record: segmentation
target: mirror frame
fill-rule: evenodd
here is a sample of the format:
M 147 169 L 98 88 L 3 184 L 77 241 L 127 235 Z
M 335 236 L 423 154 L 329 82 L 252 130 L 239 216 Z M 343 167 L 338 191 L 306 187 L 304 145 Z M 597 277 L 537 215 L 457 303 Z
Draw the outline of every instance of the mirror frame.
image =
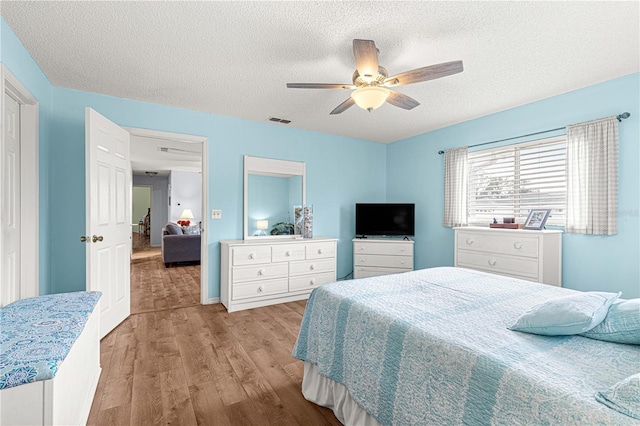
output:
M 306 166 L 304 162 L 292 161 L 249 156 L 244 155 L 244 211 L 243 240 L 250 240 L 281 239 L 291 239 L 302 238 L 302 235 L 278 235 L 258 236 L 248 235 L 249 231 L 248 222 L 248 178 L 250 174 L 266 176 L 283 177 L 285 178 L 297 176 L 302 176 L 302 205 L 306 204 Z

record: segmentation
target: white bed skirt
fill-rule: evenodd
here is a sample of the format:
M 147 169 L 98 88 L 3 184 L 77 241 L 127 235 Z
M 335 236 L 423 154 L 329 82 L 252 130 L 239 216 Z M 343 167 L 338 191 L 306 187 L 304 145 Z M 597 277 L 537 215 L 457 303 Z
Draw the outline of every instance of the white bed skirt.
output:
M 302 385 L 302 392 L 306 399 L 316 404 L 332 409 L 338 420 L 343 424 L 349 426 L 380 426 L 380 423 L 360 406 L 350 395 L 348 389 L 341 384 L 330 379 L 324 376 L 319 373 L 315 364 L 304 361 L 304 373 Z

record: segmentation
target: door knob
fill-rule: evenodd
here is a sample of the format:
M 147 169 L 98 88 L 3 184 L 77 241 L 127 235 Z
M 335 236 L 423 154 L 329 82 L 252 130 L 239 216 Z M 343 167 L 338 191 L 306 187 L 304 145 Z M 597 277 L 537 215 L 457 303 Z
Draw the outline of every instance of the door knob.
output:
M 100 242 L 103 241 L 103 236 L 99 236 L 93 235 L 92 240 L 94 243 L 100 241 Z
M 90 237 L 85 236 L 81 236 L 80 239 L 80 241 L 86 243 L 90 242 Z

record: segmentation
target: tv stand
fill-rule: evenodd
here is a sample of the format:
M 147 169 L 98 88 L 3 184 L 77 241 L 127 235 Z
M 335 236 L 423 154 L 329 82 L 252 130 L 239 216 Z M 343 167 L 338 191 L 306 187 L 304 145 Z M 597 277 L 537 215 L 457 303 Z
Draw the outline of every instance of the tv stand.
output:
M 414 270 L 414 241 L 407 238 L 403 239 L 381 238 L 369 238 L 365 240 L 358 238 L 353 238 L 354 268 L 354 278 L 360 278 L 406 272 Z

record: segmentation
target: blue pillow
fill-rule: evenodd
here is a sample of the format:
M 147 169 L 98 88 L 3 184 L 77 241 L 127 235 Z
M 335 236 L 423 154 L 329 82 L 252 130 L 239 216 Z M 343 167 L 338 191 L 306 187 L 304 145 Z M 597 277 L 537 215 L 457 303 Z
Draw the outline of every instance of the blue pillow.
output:
M 551 336 L 562 335 L 573 335 L 585 332 L 593 328 L 603 321 L 611 304 L 619 297 L 621 293 L 593 292 L 583 292 L 557 298 L 538 304 L 522 315 L 518 319 L 509 329 L 528 333 Z
M 165 227 L 167 234 L 172 235 L 182 235 L 183 233 L 182 229 L 179 225 L 171 223 L 168 223 Z
M 635 419 L 640 420 L 640 372 L 621 381 L 604 391 L 597 392 L 595 396 L 597 401 L 619 412 Z
M 592 329 L 581 335 L 594 339 L 618 343 L 633 344 L 640 345 L 640 299 L 633 299 L 629 300 L 620 300 L 612 304 L 604 321 Z

